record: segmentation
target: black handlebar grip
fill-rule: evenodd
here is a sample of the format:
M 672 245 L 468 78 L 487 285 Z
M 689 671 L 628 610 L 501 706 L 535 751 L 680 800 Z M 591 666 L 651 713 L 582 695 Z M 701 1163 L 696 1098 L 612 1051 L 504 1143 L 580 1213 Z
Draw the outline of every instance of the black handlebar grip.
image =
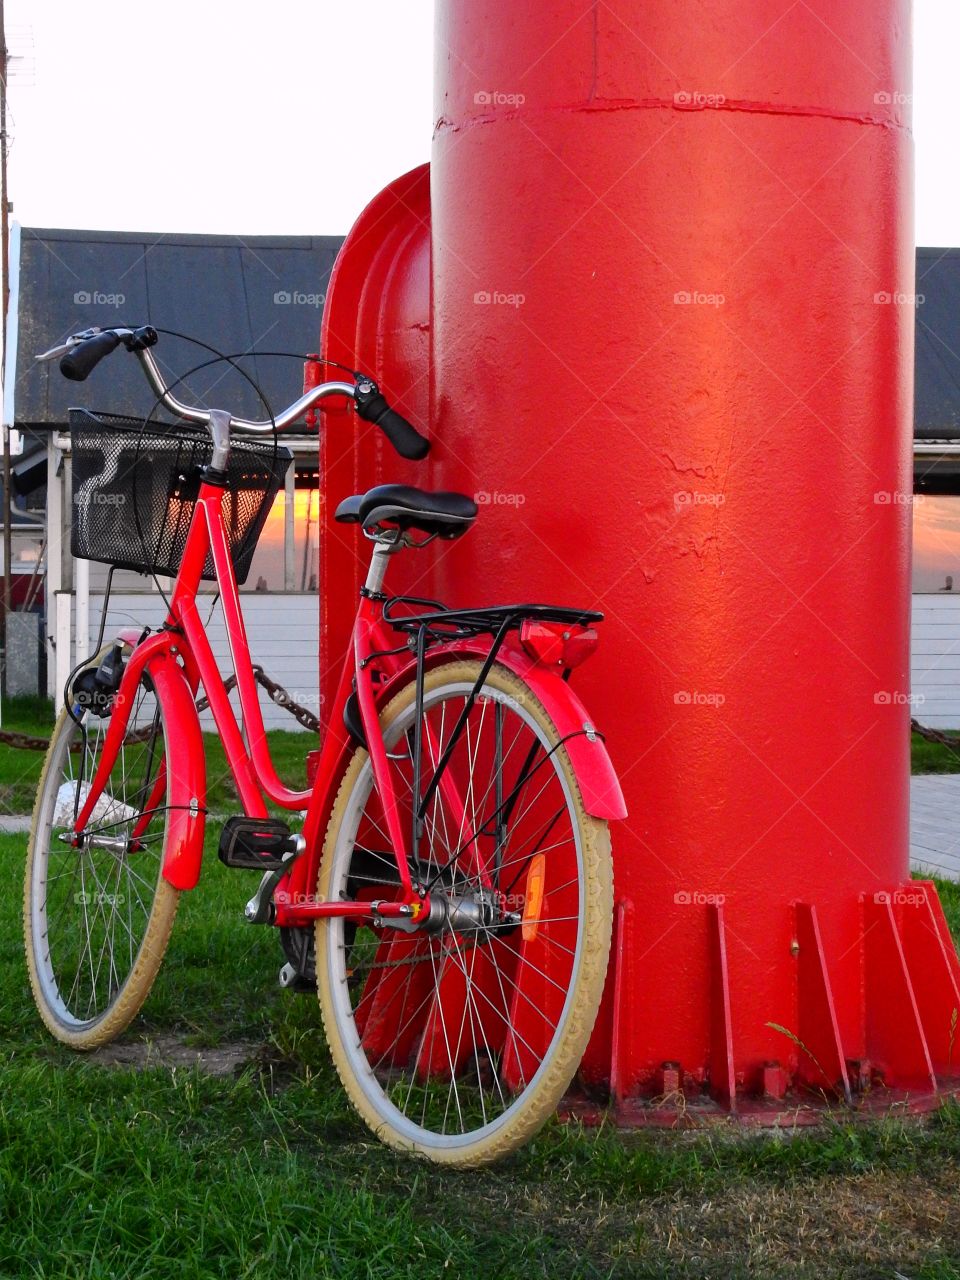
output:
M 84 381 L 99 362 L 119 346 L 121 339 L 113 331 L 107 330 L 79 343 L 62 357 L 60 363 L 60 370 L 64 377 L 73 381 Z
M 430 441 L 419 433 L 408 420 L 388 406 L 386 411 L 376 420 L 376 424 L 384 433 L 397 452 L 403 457 L 413 460 L 419 460 L 425 457 L 430 449 Z
M 364 384 L 360 383 L 355 396 L 358 415 L 381 429 L 397 452 L 403 457 L 413 460 L 423 459 L 430 450 L 430 441 L 419 433 L 413 425 L 391 408 L 385 398 L 374 385 L 368 384 L 369 390 L 363 390 Z

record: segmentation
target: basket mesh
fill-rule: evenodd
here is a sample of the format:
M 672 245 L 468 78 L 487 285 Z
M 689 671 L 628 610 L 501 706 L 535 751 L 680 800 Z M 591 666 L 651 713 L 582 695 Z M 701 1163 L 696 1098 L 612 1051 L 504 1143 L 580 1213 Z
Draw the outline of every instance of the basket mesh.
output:
M 201 480 L 201 469 L 211 462 L 213 443 L 204 427 L 152 422 L 78 409 L 69 410 L 73 478 L 72 555 L 140 572 L 177 576 Z M 257 542 L 293 455 L 269 441 L 240 438 L 232 441 L 222 508 L 238 583 L 246 581 Z M 212 556 L 208 554 L 202 577 L 215 579 Z

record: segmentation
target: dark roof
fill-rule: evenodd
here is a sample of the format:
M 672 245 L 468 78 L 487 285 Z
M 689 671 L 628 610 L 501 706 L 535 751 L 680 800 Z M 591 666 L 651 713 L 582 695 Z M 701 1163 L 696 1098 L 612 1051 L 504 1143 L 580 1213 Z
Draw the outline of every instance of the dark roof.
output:
M 74 332 L 93 324 L 149 323 L 191 334 L 230 354 L 249 350 L 307 352 L 318 347 L 323 294 L 342 238 L 335 237 L 252 237 L 150 234 L 22 228 L 20 264 L 20 302 L 15 410 L 17 424 L 42 426 L 63 423 L 68 406 L 75 404 L 140 416 L 150 408 L 151 397 L 136 365 L 121 354 L 100 367 L 83 386 L 64 381 L 54 363 L 36 366 L 32 357 Z M 917 293 L 925 299 L 916 308 L 915 434 L 920 439 L 960 438 L 960 249 L 917 248 Z M 242 379 L 222 365 L 193 374 L 188 385 L 191 398 L 206 403 L 215 388 L 232 409 L 247 416 L 263 416 L 257 397 Z M 300 392 L 303 372 L 297 361 L 259 356 L 242 362 L 276 408 L 289 403 Z M 156 353 L 167 371 L 178 377 L 207 356 L 203 351 L 181 340 L 163 335 Z
M 918 441 L 960 441 L 960 249 L 918 248 L 916 252 L 915 392 L 914 435 Z M 914 458 L 914 488 L 916 492 L 946 495 L 960 494 L 960 460 L 951 456 L 926 456 Z
M 916 439 L 947 439 L 960 436 L 960 249 L 918 248 L 916 252 L 915 401 L 914 424 Z
M 137 365 L 122 352 L 100 366 L 83 385 L 66 382 L 53 362 L 37 366 L 32 357 L 87 326 L 149 323 L 192 335 L 228 354 L 252 351 L 312 352 L 318 348 L 323 297 L 341 237 L 248 237 L 150 234 L 22 228 L 15 416 L 18 426 L 63 424 L 66 408 L 75 404 L 140 417 L 151 408 L 152 397 Z M 183 398 L 227 408 L 246 416 L 266 416 L 253 390 L 228 366 L 221 364 L 194 374 L 180 389 Z M 249 356 L 241 363 L 260 385 L 275 411 L 294 400 L 302 389 L 302 366 L 297 360 Z M 156 353 L 169 377 L 179 377 L 210 354 L 180 339 L 162 335 Z

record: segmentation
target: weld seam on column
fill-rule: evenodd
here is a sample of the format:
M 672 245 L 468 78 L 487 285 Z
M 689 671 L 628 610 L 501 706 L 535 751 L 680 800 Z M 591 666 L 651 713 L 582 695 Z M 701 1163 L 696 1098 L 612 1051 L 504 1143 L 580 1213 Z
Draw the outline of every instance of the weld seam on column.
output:
M 671 99 L 645 99 L 626 101 L 594 101 L 575 104 L 562 104 L 537 110 L 509 110 L 485 113 L 468 117 L 456 123 L 442 116 L 435 124 L 435 133 L 459 132 L 468 127 L 535 117 L 547 117 L 556 113 L 578 112 L 583 113 L 622 111 L 667 110 L 690 114 L 706 112 L 733 112 L 780 116 L 794 116 L 838 121 L 910 132 L 909 125 L 868 113 L 841 112 L 811 106 L 778 104 L 745 100 L 730 100 L 709 105 L 691 104 L 679 104 Z

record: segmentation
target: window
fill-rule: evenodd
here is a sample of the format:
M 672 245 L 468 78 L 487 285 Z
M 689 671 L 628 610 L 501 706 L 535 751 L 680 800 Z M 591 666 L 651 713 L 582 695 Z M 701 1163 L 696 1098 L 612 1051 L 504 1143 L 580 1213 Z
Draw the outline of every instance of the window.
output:
M 309 453 L 296 444 L 294 463 L 295 468 L 292 523 L 288 518 L 288 494 L 284 489 L 278 493 L 263 528 L 243 590 L 263 592 L 317 592 L 319 583 L 319 481 L 315 439 L 308 444 Z
M 923 593 L 960 592 L 960 497 L 917 494 L 914 499 L 913 522 L 913 591 Z

